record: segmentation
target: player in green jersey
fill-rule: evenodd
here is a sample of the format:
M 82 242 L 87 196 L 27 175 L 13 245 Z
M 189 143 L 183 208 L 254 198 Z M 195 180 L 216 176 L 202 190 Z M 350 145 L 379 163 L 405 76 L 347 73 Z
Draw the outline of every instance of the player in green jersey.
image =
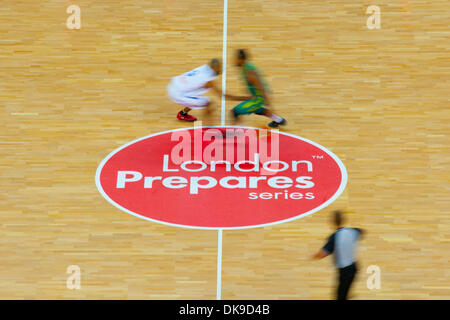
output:
M 242 49 L 238 49 L 236 57 L 236 65 L 242 69 L 242 75 L 245 81 L 251 95 L 250 99 L 243 102 L 233 108 L 232 114 L 236 121 L 240 115 L 256 113 L 254 114 L 263 115 L 274 120 L 268 124 L 270 127 L 275 128 L 281 125 L 285 125 L 286 121 L 285 119 L 276 115 L 264 106 L 270 107 L 270 101 L 268 95 L 270 91 L 259 71 L 253 64 L 248 61 L 248 55 L 246 51 Z

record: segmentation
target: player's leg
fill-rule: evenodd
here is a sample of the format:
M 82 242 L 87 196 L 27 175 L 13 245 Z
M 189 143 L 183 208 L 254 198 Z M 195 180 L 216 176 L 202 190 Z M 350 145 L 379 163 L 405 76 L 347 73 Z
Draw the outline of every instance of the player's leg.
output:
M 178 115 L 177 113 L 177 119 L 185 121 L 195 121 L 198 120 L 194 117 L 188 114 L 189 111 L 193 109 L 190 109 L 192 108 L 186 107 L 183 110 L 179 111 Z
M 260 109 L 263 105 L 264 104 L 264 100 L 260 97 L 256 97 L 251 99 L 244 101 L 233 108 L 231 112 L 232 114 L 233 123 L 237 123 L 240 117 L 240 116 L 254 113 Z
M 204 109 L 208 110 L 209 108 L 210 102 L 209 98 L 202 96 L 187 95 L 183 95 L 183 96 L 178 98 L 178 103 L 179 103 L 186 107 L 178 113 L 177 118 L 181 120 L 188 121 L 195 121 L 198 119 L 193 116 L 188 114 L 189 111 L 193 109 L 196 110 Z
M 258 96 L 248 100 L 247 100 L 236 106 L 233 110 L 233 114 L 236 120 L 240 115 L 254 113 L 259 115 L 263 115 L 273 120 L 273 121 L 269 123 L 269 126 L 275 128 L 281 125 L 287 124 L 284 118 L 278 116 L 268 109 L 264 107 L 265 102 L 264 97 Z
M 184 109 L 180 110 L 177 115 L 177 119 L 190 122 L 198 120 L 196 118 L 188 114 L 192 109 L 209 103 L 209 100 L 203 97 L 189 96 L 179 88 L 175 86 L 170 82 L 167 88 L 167 93 L 170 99 L 175 103 L 184 106 Z
M 235 109 L 234 107 L 231 111 L 231 117 L 232 121 L 231 119 L 233 125 L 238 123 L 239 119 L 239 115 L 235 110 Z
M 266 108 L 263 109 L 265 110 L 260 112 L 262 113 L 259 113 L 255 112 L 255 113 L 266 116 L 267 117 L 273 120 L 273 121 L 268 124 L 269 127 L 275 128 L 279 126 L 280 125 L 284 125 L 288 122 L 285 119 L 273 113 L 273 112 Z

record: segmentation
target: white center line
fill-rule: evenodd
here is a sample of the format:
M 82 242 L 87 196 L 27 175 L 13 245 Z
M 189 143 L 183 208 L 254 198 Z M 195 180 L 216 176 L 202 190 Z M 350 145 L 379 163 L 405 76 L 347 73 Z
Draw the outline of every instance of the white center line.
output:
M 228 0 L 224 0 L 223 26 L 223 42 L 222 65 L 222 88 L 221 111 L 221 126 L 225 125 L 225 115 L 226 117 L 225 108 L 225 103 L 226 83 L 227 47 L 227 20 Z M 218 246 L 217 269 L 217 300 L 221 300 L 221 287 L 222 253 L 222 229 L 218 229 Z
M 222 259 L 222 229 L 219 229 L 218 234 L 218 249 L 217 268 L 217 300 L 221 300 L 221 279 Z
M 222 94 L 223 92 L 221 103 L 221 126 L 225 125 L 225 96 L 224 96 L 226 92 L 226 80 L 227 52 L 227 16 L 228 0 L 224 0 L 224 4 L 223 25 L 223 43 L 222 64 L 223 71 L 222 74 Z

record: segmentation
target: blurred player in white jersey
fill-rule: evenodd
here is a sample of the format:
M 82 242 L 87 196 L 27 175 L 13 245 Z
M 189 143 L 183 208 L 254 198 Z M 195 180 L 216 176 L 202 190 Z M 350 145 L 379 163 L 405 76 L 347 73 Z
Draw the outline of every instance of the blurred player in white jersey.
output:
M 197 119 L 193 116 L 188 114 L 191 109 L 204 109 L 209 107 L 210 103 L 210 99 L 202 95 L 211 89 L 220 97 L 222 96 L 222 90 L 218 88 L 217 84 L 215 80 L 222 71 L 221 61 L 218 59 L 212 59 L 209 63 L 185 73 L 172 79 L 167 88 L 168 95 L 172 101 L 186 107 L 177 114 L 177 119 L 185 121 L 196 121 Z M 249 97 L 241 97 L 225 94 L 226 98 L 234 100 L 245 100 Z

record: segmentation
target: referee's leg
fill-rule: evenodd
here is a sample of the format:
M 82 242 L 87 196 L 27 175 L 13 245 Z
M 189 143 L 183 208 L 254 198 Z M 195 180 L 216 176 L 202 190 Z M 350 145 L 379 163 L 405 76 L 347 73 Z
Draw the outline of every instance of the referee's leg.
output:
M 339 269 L 339 282 L 337 290 L 337 300 L 346 300 L 348 295 L 349 290 L 357 272 L 357 268 L 355 263 L 351 265 L 344 268 Z

